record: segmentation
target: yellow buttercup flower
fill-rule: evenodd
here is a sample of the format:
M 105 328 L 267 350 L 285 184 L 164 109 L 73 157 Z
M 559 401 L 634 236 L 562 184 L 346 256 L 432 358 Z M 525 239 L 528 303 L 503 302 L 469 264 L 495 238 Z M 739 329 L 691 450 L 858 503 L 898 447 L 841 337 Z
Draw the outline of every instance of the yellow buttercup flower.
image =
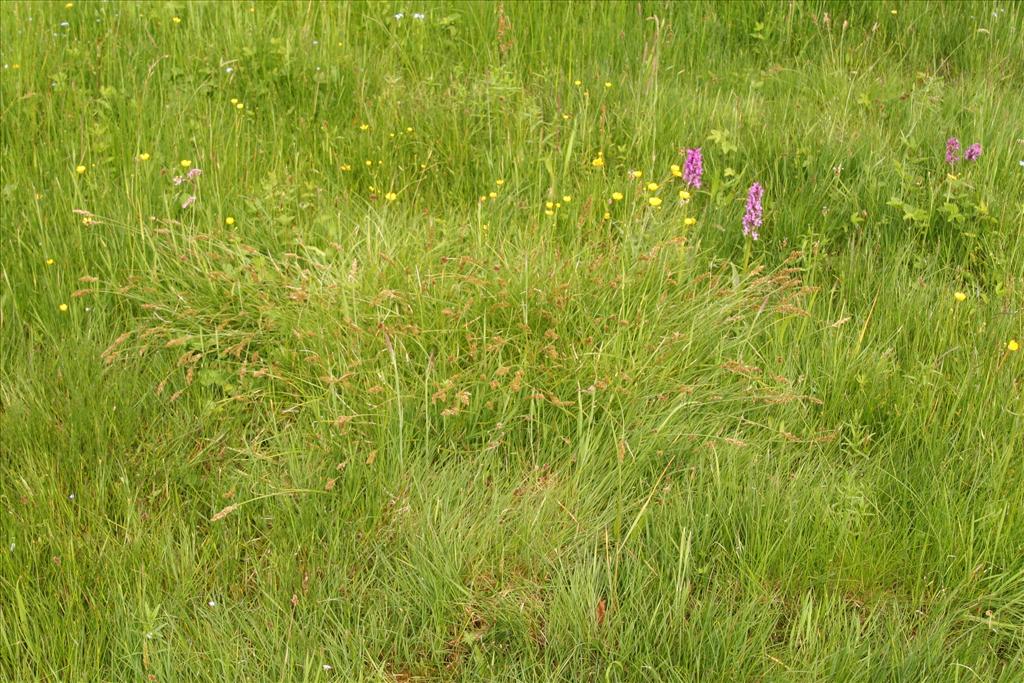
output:
M 680 166 L 676 164 L 672 164 L 670 167 L 671 172 L 674 177 L 682 177 L 682 172 Z
M 394 202 L 397 198 L 398 196 L 395 192 L 391 191 L 385 194 L 385 199 L 390 202 Z
M 564 195 L 561 200 L 565 203 L 570 203 L 572 200 L 572 196 L 570 195 Z
M 413 128 L 411 127 L 406 127 L 405 132 L 407 133 L 411 133 L 413 132 Z
M 624 197 L 624 195 L 620 192 L 616 191 L 611 194 L 611 196 L 612 200 L 616 202 L 621 201 Z
M 190 167 L 192 165 L 192 161 L 187 159 L 184 159 L 180 161 L 180 163 L 181 167 L 186 168 Z
M 350 164 L 344 163 L 346 164 L 341 164 L 340 168 L 342 172 L 347 172 L 351 171 L 351 167 L 352 168 Z
M 87 169 L 88 168 L 84 165 L 77 165 L 75 169 L 76 173 L 80 175 L 85 173 Z
M 726 167 L 723 172 L 725 177 L 732 177 L 736 175 L 736 174 L 735 170 L 731 167 Z
M 599 156 L 593 159 L 591 163 L 593 167 L 598 168 L 602 168 L 605 166 L 605 162 L 603 156 Z
M 500 187 L 504 185 L 505 181 L 503 178 L 500 178 L 495 181 L 496 185 Z
M 582 81 L 578 79 L 574 81 L 574 85 L 577 86 L 577 87 L 582 85 Z
M 643 171 L 641 170 L 630 170 L 629 172 L 629 176 L 634 179 L 638 179 L 642 177 L 643 175 Z
M 235 104 L 236 109 L 240 110 L 244 109 L 245 105 L 241 102 L 237 102 L 239 103 Z
M 961 302 L 967 299 L 967 295 L 963 292 L 958 291 L 954 293 L 954 297 L 956 301 Z
M 548 200 L 545 204 L 545 208 L 550 210 L 554 208 L 554 202 Z
M 610 81 L 606 81 L 604 84 L 604 86 L 606 89 L 610 89 L 612 87 L 612 83 Z
M 567 113 L 563 113 L 562 116 L 563 120 L 569 120 L 571 117 L 571 115 Z
M 651 181 L 646 186 L 648 191 L 655 191 L 659 189 L 659 184 L 656 182 Z
M 650 197 L 648 200 L 649 205 L 656 208 L 661 206 L 662 202 L 662 199 L 658 197 Z
M 360 130 L 365 131 L 369 130 L 369 124 L 363 123 L 359 126 Z
M 608 212 L 604 212 L 603 217 L 604 220 L 608 220 L 611 218 L 611 214 Z
M 238 103 L 240 99 L 236 98 L 231 98 L 230 101 L 231 104 L 234 105 Z
M 150 158 L 150 154 L 145 152 L 144 153 L 140 153 L 137 157 L 139 161 L 148 161 Z
M 488 193 L 488 197 L 493 200 L 497 198 L 497 193 L 493 191 L 492 191 Z
M 66 303 L 63 303 L 59 304 L 58 308 L 60 312 L 67 312 L 68 310 L 68 306 Z
M 366 159 L 365 164 L 367 167 L 371 167 L 373 165 L 373 161 L 371 160 L 367 160 Z
M 49 258 L 45 260 L 46 265 L 51 266 L 55 264 L 55 260 L 53 258 Z
M 697 221 L 696 218 L 692 217 L 686 217 L 682 223 L 686 226 L 690 226 L 695 225 Z
M 686 190 L 680 190 L 678 194 L 680 200 L 684 202 L 689 201 L 691 197 L 690 193 Z
M 554 211 L 551 209 L 545 209 L 544 213 L 548 216 L 552 216 L 554 215 Z
M 1018 351 L 1020 347 L 1018 342 L 1014 339 L 1010 339 L 1007 345 L 1007 349 L 1011 352 L 1015 352 Z
M 225 224 L 229 226 L 234 225 L 236 221 L 235 222 L 235 218 L 232 216 L 227 216 L 225 220 Z
M 181 19 L 181 18 L 176 16 L 172 18 L 172 22 L 176 24 L 180 24 L 182 20 Z

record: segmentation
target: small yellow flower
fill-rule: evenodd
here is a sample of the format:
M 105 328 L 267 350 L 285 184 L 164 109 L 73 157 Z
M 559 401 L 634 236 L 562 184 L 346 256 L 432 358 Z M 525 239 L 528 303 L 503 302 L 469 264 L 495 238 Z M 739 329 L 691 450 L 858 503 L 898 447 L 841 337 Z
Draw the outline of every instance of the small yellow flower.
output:
M 554 215 L 554 211 L 551 209 L 545 209 L 544 213 L 548 216 L 552 216 Z
M 577 87 L 582 85 L 582 81 L 578 79 L 574 80 L 574 85 L 577 86 Z
M 497 193 L 493 191 L 491 191 L 490 193 L 489 191 L 488 197 L 493 200 L 497 198 Z
M 958 180 L 958 176 L 954 174 L 950 173 L 947 173 L 947 179 L 952 182 Z
M 571 115 L 567 113 L 563 113 L 562 116 L 563 120 L 569 120 L 571 117 Z
M 726 167 L 724 171 L 724 176 L 727 177 L 732 177 L 736 175 L 736 174 L 735 170 L 731 167 Z
M 649 206 L 657 208 L 662 204 L 662 199 L 658 197 L 650 197 L 648 200 Z
M 192 161 L 187 159 L 184 159 L 180 161 L 180 163 L 181 167 L 186 168 L 190 167 L 192 165 Z
M 371 167 L 373 165 L 373 161 L 371 160 L 367 160 L 366 159 L 365 164 L 367 167 Z
M 961 302 L 967 299 L 967 295 L 963 292 L 958 291 L 954 293 L 954 297 L 956 301 Z
M 148 161 L 150 158 L 150 154 L 146 152 L 142 152 L 144 153 L 140 153 L 137 157 L 139 161 Z
M 351 167 L 352 168 L 350 164 L 344 163 L 346 164 L 341 164 L 340 168 L 342 172 L 347 172 L 351 171 Z
M 656 182 L 651 181 L 646 186 L 648 191 L 657 191 L 659 188 L 659 184 Z
M 686 217 L 682 223 L 686 226 L 691 226 L 695 225 L 697 221 L 696 218 L 692 217 Z
M 561 208 L 561 203 L 559 202 L 557 203 L 555 203 L 555 208 L 557 209 Z
M 369 124 L 365 123 L 363 123 L 359 126 L 360 130 L 365 131 L 369 130 Z
M 620 192 L 616 191 L 611 194 L 611 196 L 612 200 L 616 202 L 621 201 L 624 197 L 624 195 Z
M 610 81 L 606 81 L 604 84 L 604 86 L 606 89 L 610 89 L 612 87 L 612 83 Z
M 605 166 L 605 162 L 603 156 L 599 156 L 593 159 L 591 163 L 593 167 L 598 168 L 602 168 Z
M 680 190 L 678 194 L 679 198 L 682 202 L 686 202 L 690 200 L 691 196 L 687 190 Z
M 484 195 L 480 195 L 478 198 L 478 202 L 480 203 L 484 203 L 486 201 L 487 197 Z
M 58 308 L 60 312 L 67 312 L 68 310 L 68 306 L 66 303 L 63 303 L 59 304 Z
M 611 214 L 608 212 L 604 212 L 603 217 L 604 220 L 608 220 L 611 218 Z
M 1010 339 L 1007 346 L 1008 351 L 1013 352 L 1018 351 L 1020 347 L 1018 342 L 1014 339 Z
M 895 16 L 896 14 L 897 16 L 898 12 L 896 9 L 892 9 L 891 12 L 891 14 Z
M 240 99 L 236 98 L 231 98 L 230 101 L 231 104 L 234 105 L 238 103 Z
M 572 196 L 570 195 L 564 195 L 561 200 L 565 203 L 570 203 L 572 200 Z
M 181 18 L 176 16 L 172 18 L 172 22 L 176 24 L 180 24 L 182 20 L 181 19 Z
M 550 210 L 554 208 L 554 202 L 548 200 L 545 204 L 545 208 Z
M 76 173 L 80 175 L 85 173 L 87 169 L 88 168 L 84 165 L 77 165 L 75 169 Z
M 643 171 L 641 170 L 630 170 L 629 172 L 629 176 L 634 179 L 638 179 L 642 177 L 643 175 Z
M 229 226 L 234 225 L 235 223 L 235 218 L 232 216 L 227 216 L 225 220 L 225 224 Z
M 391 138 L 395 138 L 396 134 L 394 133 L 390 133 L 389 136 Z
M 406 133 L 411 133 L 413 132 L 413 128 L 411 127 L 407 127 L 405 130 Z
M 51 258 L 49 258 L 45 260 L 46 265 L 51 266 L 55 264 L 55 259 Z
M 385 194 L 385 199 L 390 202 L 393 202 L 397 200 L 398 196 L 395 192 L 391 191 L 389 191 L 389 192 Z
M 64 5 L 65 9 L 71 9 L 74 5 L 74 3 L 73 2 L 69 2 Z
M 235 104 L 235 106 L 237 110 L 241 110 L 245 107 L 244 103 L 240 102 L 239 102 Z
M 682 174 L 680 166 L 676 164 L 672 164 L 670 167 L 671 172 L 674 177 L 682 177 Z
M 505 183 L 505 179 L 501 178 L 500 178 L 495 181 L 495 184 L 500 187 L 504 185 Z

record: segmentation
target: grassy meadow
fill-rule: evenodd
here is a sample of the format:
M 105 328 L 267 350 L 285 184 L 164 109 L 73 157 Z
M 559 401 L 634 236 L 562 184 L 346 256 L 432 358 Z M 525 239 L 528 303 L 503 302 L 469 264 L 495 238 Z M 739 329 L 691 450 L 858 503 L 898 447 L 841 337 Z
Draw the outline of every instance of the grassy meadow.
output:
M 1024 681 L 1024 234 L 1024 7 L 1016 3 L 672 2 L 8 2 L 0 10 L 0 681 L 722 681 Z M 743 231 L 750 186 L 764 187 L 758 240 Z M 687 149 L 702 149 L 700 187 L 690 175 Z

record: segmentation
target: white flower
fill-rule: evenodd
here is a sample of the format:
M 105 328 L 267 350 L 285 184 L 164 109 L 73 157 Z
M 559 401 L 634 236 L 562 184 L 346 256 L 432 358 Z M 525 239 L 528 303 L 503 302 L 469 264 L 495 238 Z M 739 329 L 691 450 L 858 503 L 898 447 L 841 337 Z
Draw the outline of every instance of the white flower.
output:
M 215 600 L 211 600 L 206 604 L 211 607 L 215 607 L 217 606 L 217 602 Z
M 324 664 L 323 666 L 323 670 L 325 671 L 329 671 L 333 669 L 333 667 L 332 666 L 328 664 Z
M 416 20 L 421 21 L 425 19 L 425 15 L 426 14 L 417 12 L 412 15 L 413 19 Z
M 399 12 L 394 15 L 395 19 L 400 21 L 404 16 L 404 12 Z
M 229 66 L 225 68 L 225 72 L 230 74 L 231 73 L 234 71 L 233 67 Z

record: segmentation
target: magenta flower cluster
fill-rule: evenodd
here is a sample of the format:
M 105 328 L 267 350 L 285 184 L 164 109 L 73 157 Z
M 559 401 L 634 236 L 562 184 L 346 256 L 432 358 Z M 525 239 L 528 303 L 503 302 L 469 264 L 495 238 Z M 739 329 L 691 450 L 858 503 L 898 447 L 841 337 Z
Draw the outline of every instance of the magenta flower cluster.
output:
M 946 152 L 945 159 L 947 164 L 954 165 L 960 161 L 961 142 L 955 137 L 950 137 L 946 143 Z M 966 149 L 963 155 L 963 161 L 976 161 L 982 154 L 982 145 L 976 141 Z
M 945 157 L 946 163 L 953 165 L 959 161 L 959 155 L 961 147 L 959 140 L 954 137 L 950 137 L 946 143 L 946 153 Z
M 701 148 L 695 148 L 686 150 L 686 159 L 683 174 L 683 178 L 686 183 L 692 187 L 698 189 L 702 187 L 702 175 L 703 171 L 702 152 Z
M 746 210 L 743 220 L 743 234 L 750 237 L 756 241 L 759 237 L 758 229 L 762 224 L 763 213 L 762 200 L 764 188 L 759 182 L 754 182 L 750 187 L 748 191 Z

